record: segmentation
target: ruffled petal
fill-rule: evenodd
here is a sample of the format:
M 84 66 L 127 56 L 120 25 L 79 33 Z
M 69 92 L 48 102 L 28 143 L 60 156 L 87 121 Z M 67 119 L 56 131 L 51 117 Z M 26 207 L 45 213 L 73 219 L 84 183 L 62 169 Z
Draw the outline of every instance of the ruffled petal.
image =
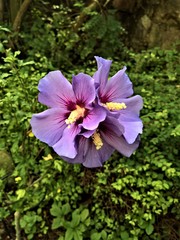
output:
M 49 107 L 59 107 L 63 108 L 68 109 L 68 105 L 72 102 L 75 102 L 75 97 L 72 88 L 72 86 L 59 70 L 55 71 L 53 71 L 48 73 L 45 77 L 41 79 L 39 83 L 38 88 L 40 92 L 38 98 L 39 102 Z
M 101 90 L 101 86 L 99 92 L 100 98 L 102 102 L 114 102 L 118 101 L 119 98 L 126 98 L 132 95 L 133 93 L 132 83 L 126 73 L 125 74 L 126 67 L 123 68 L 123 69 L 119 71 L 109 80 L 104 88 L 104 89 Z
M 122 154 L 127 157 L 130 157 L 132 153 L 136 150 L 139 145 L 139 140 L 137 140 L 132 144 L 128 144 L 126 140 L 125 140 L 123 136 L 118 136 L 112 132 L 112 133 L 109 132 L 108 134 L 104 132 L 100 133 L 102 134 L 103 139 L 106 139 L 105 140 L 108 144 L 114 148 Z
M 125 156 L 129 157 L 138 146 L 139 144 L 139 142 L 137 141 L 132 144 L 128 144 L 124 138 L 123 135 L 125 131 L 124 132 L 124 127 L 120 124 L 118 120 L 113 118 L 114 117 L 107 117 L 106 119 L 101 125 L 99 129 L 100 134 L 102 137 L 104 143 L 104 141 L 106 142 L 112 147 L 117 150 Z
M 102 165 L 105 161 L 109 159 L 114 150 L 110 145 L 105 142 L 103 143 L 103 147 L 99 150 L 96 149 L 94 144 L 93 143 L 91 138 L 86 138 L 82 136 L 80 136 L 78 144 L 78 152 L 75 158 L 69 158 L 62 156 L 62 158 L 66 161 L 70 163 L 82 163 L 85 167 L 89 168 L 102 167 Z
M 101 123 L 99 127 L 100 132 L 104 132 L 106 134 L 114 134 L 118 136 L 120 136 L 124 133 L 124 129 L 122 125 L 119 123 L 118 119 L 114 118 L 111 114 L 111 116 L 107 116 L 107 117 L 104 122 Z
M 126 109 L 120 110 L 120 113 L 124 115 L 129 113 L 134 114 L 136 114 L 138 117 L 141 109 L 142 109 L 143 105 L 143 100 L 141 96 L 137 95 L 126 99 L 119 99 L 119 102 L 124 102 L 126 106 Z
M 101 90 L 103 91 L 103 89 L 105 86 L 107 82 L 110 69 L 110 67 L 112 62 L 113 61 L 104 59 L 101 57 L 95 56 L 96 62 L 97 60 L 97 65 L 98 69 L 95 73 L 93 77 L 95 79 L 95 83 L 100 85 Z
M 110 146 L 110 145 L 105 142 L 103 142 L 103 145 L 101 149 L 97 150 L 95 147 L 95 146 L 91 140 L 92 139 L 87 139 L 88 143 L 88 149 L 86 155 L 85 154 L 83 165 L 88 168 L 102 167 L 102 165 L 105 161 L 109 159 L 114 150 L 114 148 Z
M 120 115 L 119 120 L 120 124 L 123 126 L 124 130 L 124 131 L 123 135 L 128 143 L 131 144 L 136 140 L 138 135 L 142 133 L 143 125 L 141 119 L 136 115 L 131 113 L 127 113 L 127 114 Z
M 97 128 L 100 122 L 104 121 L 104 120 L 106 117 L 107 112 L 103 107 L 95 106 L 93 109 L 88 112 L 87 116 L 83 119 L 83 123 L 82 124 L 83 128 L 87 129 L 88 130 L 93 130 Z
M 53 108 L 51 109 L 45 110 L 44 112 L 36 114 L 33 114 L 32 118 L 30 122 L 32 127 L 32 131 L 37 138 L 43 142 L 47 143 L 50 146 L 54 145 L 55 143 L 59 141 L 66 126 L 65 119 L 66 118 L 65 115 L 66 112 L 62 109 L 58 108 Z
M 78 134 L 84 136 L 85 138 L 89 138 L 90 137 L 95 133 L 96 129 L 92 130 L 82 131 L 82 133 Z
M 73 80 L 72 85 L 76 98 L 77 105 L 78 104 L 84 104 L 85 106 L 93 102 L 96 96 L 96 92 L 94 83 L 94 79 L 88 75 L 87 74 L 79 73 L 78 75 L 74 76 L 73 75 Z
M 74 158 L 76 156 L 77 152 L 77 148 L 75 138 L 79 133 L 81 129 L 80 128 L 79 126 L 75 124 L 71 124 L 71 126 L 66 128 L 63 133 L 62 137 L 56 144 L 52 146 L 55 152 L 60 156 L 62 156 L 70 158 Z
M 88 145 L 88 140 L 84 137 L 80 136 L 82 137 L 77 137 L 77 147 L 78 145 L 77 156 L 76 154 L 75 158 L 69 158 L 62 156 L 61 157 L 66 161 L 70 163 L 83 163 L 85 161 L 84 158 L 86 152 L 87 152 L 89 144 Z

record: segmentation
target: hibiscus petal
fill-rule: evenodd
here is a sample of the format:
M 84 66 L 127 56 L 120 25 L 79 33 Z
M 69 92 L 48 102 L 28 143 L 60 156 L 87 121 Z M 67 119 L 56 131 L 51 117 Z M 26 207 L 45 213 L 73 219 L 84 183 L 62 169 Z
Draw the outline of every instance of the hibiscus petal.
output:
M 123 69 L 119 71 L 109 80 L 104 88 L 99 92 L 101 100 L 104 102 L 115 102 L 120 98 L 125 98 L 131 96 L 133 93 L 132 83 L 131 82 L 126 73 L 125 74 L 126 67 L 123 68 Z
M 101 123 L 99 128 L 101 132 L 105 132 L 106 134 L 106 132 L 111 134 L 112 133 L 118 136 L 120 136 L 124 133 L 124 129 L 122 125 L 119 123 L 118 119 L 115 118 L 111 116 L 108 116 L 105 120 L 105 121 Z
M 79 73 L 78 75 L 74 76 L 73 75 L 73 80 L 72 85 L 76 98 L 77 105 L 78 103 L 82 104 L 82 102 L 85 106 L 94 101 L 96 94 L 94 83 L 94 79 L 88 75 L 87 74 Z
M 105 161 L 109 159 L 114 150 L 110 145 L 105 142 L 103 142 L 103 145 L 101 149 L 97 150 L 95 147 L 95 146 L 91 140 L 90 138 L 89 140 L 87 140 L 89 144 L 87 152 L 84 158 L 85 161 L 83 163 L 84 166 L 89 168 L 102 167 L 102 165 Z
M 133 144 L 128 144 L 122 135 L 123 133 L 124 135 L 124 127 L 120 124 L 118 120 L 113 118 L 114 117 L 107 117 L 105 121 L 101 124 L 100 129 L 100 134 L 104 143 L 104 141 L 106 142 L 111 146 L 117 150 L 124 155 L 128 157 L 129 157 L 138 146 L 139 142 L 138 141 Z
M 82 163 L 86 160 L 84 160 L 84 156 L 88 148 L 88 143 L 87 139 L 83 137 L 79 137 L 79 139 L 77 139 L 77 147 L 78 145 L 77 156 L 76 154 L 75 158 L 69 158 L 62 156 L 61 157 L 66 161 L 70 163 Z
M 97 106 L 96 106 L 91 110 L 89 111 L 87 115 L 83 120 L 82 126 L 86 129 L 89 130 L 93 130 L 97 128 L 100 122 L 101 122 L 106 118 L 106 114 L 107 114 L 106 110 L 101 107 Z
M 41 79 L 39 83 L 38 88 L 40 92 L 38 98 L 39 102 L 49 107 L 57 107 L 59 106 L 64 108 L 67 109 L 69 103 L 74 102 L 75 102 L 75 98 L 74 94 L 72 90 L 72 85 L 68 81 L 63 75 L 60 71 L 51 71 L 53 72 L 49 72 L 45 77 Z
M 95 73 L 93 77 L 95 79 L 95 83 L 99 83 L 102 89 L 102 91 L 107 82 L 110 69 L 110 67 L 112 62 L 113 61 L 104 59 L 101 57 L 95 56 L 95 58 L 97 62 L 98 69 Z
M 78 125 L 72 124 L 71 125 L 71 126 L 66 128 L 63 133 L 62 137 L 56 144 L 52 146 L 55 152 L 60 156 L 62 156 L 70 158 L 74 158 L 76 156 L 77 152 L 77 148 L 75 138 L 80 131 L 80 127 Z
M 129 113 L 136 114 L 138 117 L 139 115 L 139 113 L 143 106 L 143 100 L 141 96 L 137 95 L 126 99 L 119 99 L 119 102 L 124 102 L 126 106 L 126 109 L 121 110 L 120 113 L 125 115 L 125 114 Z
M 84 166 L 89 168 L 102 167 L 103 162 L 104 162 L 109 159 L 114 150 L 110 145 L 105 142 L 104 141 L 103 147 L 99 150 L 96 149 L 94 144 L 93 143 L 91 138 L 86 138 L 82 136 L 81 136 L 79 140 L 78 147 L 78 152 L 75 158 L 69 158 L 62 156 L 62 158 L 66 161 L 70 163 L 82 163 Z
M 54 145 L 61 137 L 64 129 L 66 127 L 65 120 L 65 113 L 62 109 L 58 108 L 54 108 L 43 111 L 42 113 L 35 114 L 34 113 L 30 122 L 32 127 L 32 131 L 37 138 L 42 141 L 46 143 L 50 146 Z
M 132 153 L 136 150 L 139 145 L 139 140 L 137 140 L 132 144 L 128 144 L 126 140 L 125 140 L 123 136 L 118 136 L 116 135 L 112 132 L 105 132 L 107 133 L 101 132 L 103 138 L 107 143 L 118 151 L 122 154 L 127 157 L 130 157 Z
M 141 119 L 136 115 L 131 113 L 127 113 L 127 114 L 120 115 L 119 120 L 120 124 L 124 127 L 124 131 L 123 135 L 128 143 L 131 144 L 135 141 L 138 135 L 142 133 L 143 125 Z
M 83 132 L 78 135 L 81 135 L 85 137 L 85 138 L 89 138 L 90 137 L 95 133 L 96 129 L 92 130 L 88 130 Z

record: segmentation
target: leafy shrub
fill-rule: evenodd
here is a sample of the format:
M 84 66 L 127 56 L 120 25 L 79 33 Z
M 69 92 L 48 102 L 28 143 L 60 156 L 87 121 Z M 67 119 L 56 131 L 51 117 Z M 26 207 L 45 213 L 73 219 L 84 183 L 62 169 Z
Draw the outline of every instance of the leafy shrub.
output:
M 92 10 L 84 5 L 83 1 L 74 1 L 73 6 L 66 6 L 65 4 L 55 5 L 47 5 L 50 9 L 49 11 L 45 10 L 40 6 L 35 4 L 32 10 L 31 21 L 32 26 L 29 31 L 29 21 L 25 21 L 23 25 L 24 31 L 20 34 L 22 52 L 27 53 L 28 57 L 34 60 L 41 56 L 46 56 L 51 61 L 53 65 L 65 70 L 69 67 L 71 68 L 78 64 L 84 64 L 84 60 L 90 59 L 95 55 L 107 57 L 119 55 L 119 58 L 124 53 L 123 48 L 123 43 L 121 39 L 124 31 L 119 21 L 117 21 L 113 10 L 106 10 L 105 12 L 101 12 L 97 9 Z M 77 22 L 80 22 L 78 30 L 76 27 Z M 86 17 L 84 20 L 84 13 L 85 12 Z M 77 20 L 79 16 L 80 20 Z
M 179 239 L 180 231 L 180 189 L 179 185 L 180 175 L 180 167 L 178 147 L 180 133 L 179 129 L 179 87 L 178 80 L 179 74 L 178 69 L 179 53 L 175 50 L 163 51 L 159 49 L 148 50 L 137 54 L 129 52 L 126 57 L 126 62 L 118 56 L 113 55 L 118 43 L 114 38 L 115 50 L 108 48 L 110 52 L 106 54 L 115 58 L 112 67 L 111 75 L 126 64 L 128 68 L 128 73 L 135 87 L 135 93 L 143 96 L 144 102 L 144 107 L 141 113 L 144 125 L 144 131 L 141 137 L 141 143 L 139 148 L 131 158 L 125 158 L 116 153 L 106 162 L 103 168 L 93 169 L 87 169 L 79 165 L 72 165 L 63 161 L 46 145 L 36 140 L 31 131 L 29 121 L 33 112 L 39 112 L 44 109 L 37 101 L 38 92 L 37 87 L 40 78 L 48 72 L 61 64 L 63 69 L 67 68 L 65 75 L 70 80 L 72 74 L 83 70 L 88 74 L 93 75 L 95 61 L 90 57 L 96 47 L 96 43 L 86 43 L 87 49 L 82 48 L 84 43 L 79 37 L 73 42 L 69 35 L 71 31 L 64 27 L 64 15 L 59 16 L 60 8 L 48 20 L 43 18 L 41 13 L 37 11 L 38 21 L 32 25 L 32 36 L 26 33 L 22 34 L 27 43 L 21 50 L 28 50 L 28 58 L 24 59 L 26 53 L 7 49 L 6 29 L 0 28 L 3 32 L 0 47 L 1 54 L 0 79 L 0 150 L 8 152 L 12 157 L 14 169 L 12 175 L 8 177 L 1 164 L 0 177 L 0 200 L 1 204 L 0 211 L 0 218 L 3 223 L 0 227 L 3 239 L 8 236 L 14 240 L 16 232 L 9 229 L 15 229 L 17 221 L 14 217 L 14 213 L 20 214 L 19 224 L 22 238 L 39 240 L 48 239 L 66 240 L 75 239 L 107 240 L 170 239 Z M 93 24 L 100 24 L 101 17 L 94 13 L 82 27 L 83 34 L 88 35 Z M 59 38 L 63 42 L 56 43 L 56 38 L 53 32 L 61 25 L 64 38 Z M 97 53 L 105 54 L 103 46 L 107 46 L 110 35 L 97 49 Z M 42 31 L 48 42 L 41 39 L 37 34 L 37 38 L 31 37 L 38 33 L 40 27 L 48 31 Z M 74 43 L 79 45 L 78 54 L 70 58 L 72 51 L 76 51 Z M 102 30 L 101 40 L 108 32 Z M 57 48 L 64 54 L 56 55 Z M 72 25 L 71 18 L 67 19 L 67 23 Z M 81 61 L 87 57 L 91 59 L 85 62 Z M 73 40 L 77 37 L 73 34 Z M 77 61 L 78 56 L 82 57 Z M 77 64 L 73 65 L 76 59 Z M 64 51 L 63 46 L 67 46 Z M 11 177 L 11 181 L 6 180 Z M 52 21 L 53 25 L 48 24 Z

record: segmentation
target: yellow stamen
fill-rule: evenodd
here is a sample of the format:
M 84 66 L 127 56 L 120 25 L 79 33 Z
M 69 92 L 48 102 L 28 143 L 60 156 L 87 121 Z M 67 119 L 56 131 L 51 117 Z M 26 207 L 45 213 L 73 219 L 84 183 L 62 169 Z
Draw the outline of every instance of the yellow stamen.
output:
M 85 108 L 83 108 L 78 105 L 76 105 L 76 109 L 71 112 L 68 118 L 68 119 L 65 120 L 65 123 L 69 125 L 73 123 L 81 117 L 84 117 L 85 113 Z
M 126 109 L 127 105 L 126 107 L 125 103 L 110 102 L 106 102 L 108 103 L 102 104 L 106 107 L 108 108 L 106 109 L 112 110 L 116 110 L 116 111 L 124 109 Z
M 92 135 L 92 139 L 95 146 L 98 151 L 103 145 L 103 143 L 99 133 L 97 131 Z

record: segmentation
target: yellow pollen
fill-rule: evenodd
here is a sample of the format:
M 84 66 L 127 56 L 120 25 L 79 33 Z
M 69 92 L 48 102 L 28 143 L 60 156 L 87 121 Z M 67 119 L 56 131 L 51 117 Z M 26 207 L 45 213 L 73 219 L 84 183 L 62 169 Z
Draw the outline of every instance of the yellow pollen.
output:
M 126 107 L 125 103 L 110 102 L 108 102 L 103 105 L 106 107 L 108 108 L 106 109 L 112 110 L 116 110 L 116 111 L 124 109 L 126 109 L 127 105 Z
M 76 105 L 76 109 L 71 112 L 68 118 L 68 119 L 65 120 L 65 123 L 69 125 L 73 123 L 81 117 L 84 117 L 85 112 L 85 108 L 79 107 L 81 106 Z
M 97 131 L 92 135 L 92 139 L 95 146 L 98 151 L 103 145 L 103 143 L 99 133 Z

